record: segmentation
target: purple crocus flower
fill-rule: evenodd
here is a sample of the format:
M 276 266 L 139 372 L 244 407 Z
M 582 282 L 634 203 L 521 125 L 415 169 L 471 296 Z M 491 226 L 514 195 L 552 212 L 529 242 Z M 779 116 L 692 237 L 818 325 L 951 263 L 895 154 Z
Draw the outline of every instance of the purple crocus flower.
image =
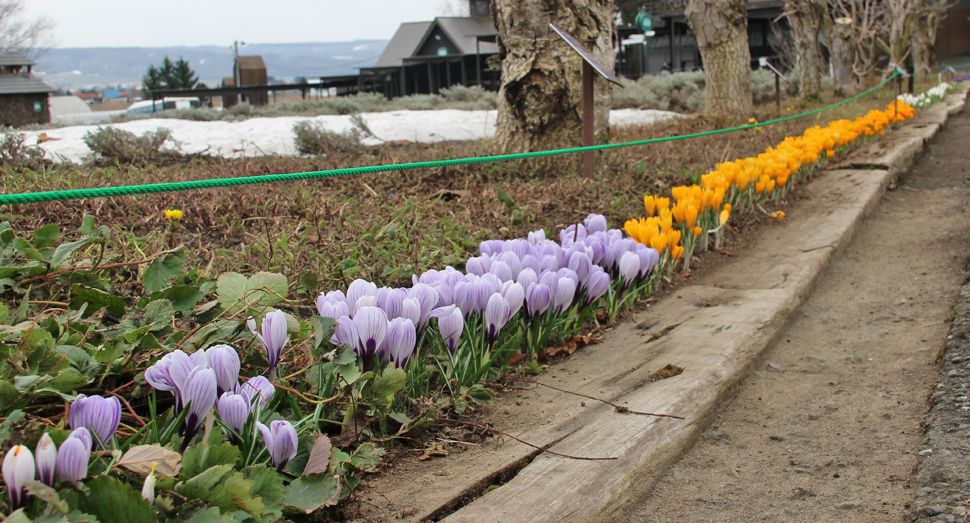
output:
M 336 320 L 345 315 L 349 315 L 349 310 L 346 298 L 342 291 L 337 290 L 326 293 L 322 293 L 318 296 L 316 304 L 319 315 L 323 317 L 328 317 Z
M 528 289 L 532 283 L 538 283 L 538 277 L 537 272 L 531 269 L 523 269 L 519 274 L 516 280 L 524 289 Z
M 526 292 L 526 308 L 529 319 L 533 319 L 538 315 L 543 313 L 547 310 L 551 303 L 552 295 L 550 288 L 544 284 L 536 283 L 531 285 Z
M 584 283 L 591 269 L 592 262 L 590 260 L 586 252 L 580 251 L 576 251 L 569 256 L 568 267 L 576 273 L 579 279 L 580 283 Z
M 524 302 L 525 294 L 524 288 L 517 282 L 506 282 L 506 285 L 500 291 L 508 303 L 510 308 L 509 316 L 510 318 L 516 314 L 521 308 Z
M 534 254 L 528 254 L 521 259 L 521 269 L 529 269 L 536 273 L 541 272 L 541 266 L 539 260 Z M 518 279 L 518 274 L 516 274 L 514 279 Z M 521 270 L 519 271 L 521 274 Z
M 480 276 L 489 270 L 491 263 L 491 259 L 486 255 L 469 258 L 466 263 L 466 273 Z
M 85 444 L 85 448 L 92 450 L 94 447 L 94 443 L 93 438 L 89 430 L 85 427 L 81 427 L 72 431 L 68 437 L 72 437 L 80 439 Z
M 372 370 L 373 359 L 382 345 L 387 333 L 388 320 L 384 311 L 376 307 L 363 307 L 354 318 L 358 334 L 358 342 L 355 349 L 363 364 L 363 368 L 365 372 Z
M 298 436 L 294 427 L 290 422 L 281 420 L 272 421 L 269 428 L 259 422 L 256 423 L 256 427 L 263 436 L 264 442 L 271 457 L 271 463 L 278 471 L 282 471 L 289 460 L 293 458 L 297 453 L 298 441 Z
M 654 249 L 640 244 L 636 244 L 639 246 L 636 253 L 639 258 L 640 264 L 638 275 L 638 280 L 643 280 L 651 275 L 659 262 L 659 253 Z
M 394 318 L 388 323 L 387 332 L 381 352 L 384 358 L 389 359 L 397 368 L 404 368 L 414 351 L 416 342 L 416 330 L 414 324 L 410 319 L 400 318 Z
M 415 322 L 416 329 L 419 336 L 421 335 L 427 323 L 430 314 L 433 309 L 441 305 L 443 299 L 446 297 L 450 303 L 452 299 L 451 290 L 451 284 L 445 281 L 440 281 L 434 286 L 421 283 L 415 284 L 412 288 L 408 290 L 408 298 L 415 299 L 419 302 L 421 312 L 419 321 Z M 451 270 L 449 274 L 458 274 L 457 271 Z
M 521 256 L 511 251 L 503 252 L 499 261 L 509 266 L 512 273 L 512 278 L 501 278 L 503 282 L 509 279 L 515 279 L 522 269 L 523 265 L 521 260 L 527 256 L 532 255 L 528 253 Z
M 587 278 L 585 289 L 585 297 L 583 303 L 584 308 L 596 302 L 602 295 L 606 293 L 609 288 L 610 282 L 610 277 L 600 266 L 594 265 Z
M 348 308 L 352 313 L 355 310 L 357 301 L 364 296 L 376 296 L 377 292 L 377 285 L 362 279 L 356 279 L 349 285 L 346 297 Z
M 90 434 L 78 433 L 87 430 L 82 428 L 75 431 L 62 443 L 57 455 L 56 464 L 57 475 L 60 480 L 76 484 L 86 477 L 91 453 Z
M 501 281 L 508 281 L 513 279 L 513 273 L 512 269 L 506 262 L 502 261 L 498 261 L 493 263 L 489 272 Z
M 355 319 L 359 310 L 366 307 L 377 307 L 377 296 L 365 295 L 359 298 L 355 304 L 352 310 L 352 315 Z
M 38 480 L 50 487 L 54 487 L 57 453 L 57 449 L 49 434 L 44 433 L 41 437 L 35 450 L 35 456 L 37 475 Z
M 331 345 L 347 345 L 356 348 L 357 344 L 358 336 L 355 322 L 348 316 L 343 316 L 338 319 L 333 335 L 330 340 Z
M 80 393 L 71 404 L 69 410 L 69 424 L 73 431 L 84 426 L 100 439 L 100 444 L 96 444 L 94 448 L 99 448 L 101 444 L 107 444 L 111 439 L 120 423 L 121 413 L 121 404 L 117 397 L 105 398 L 98 396 L 86 396 Z
M 181 350 L 175 350 L 159 360 L 145 372 L 145 379 L 155 390 L 172 392 L 175 399 L 176 413 L 181 411 L 181 399 L 180 389 L 190 371 L 196 366 L 191 357 Z
M 496 292 L 490 296 L 486 306 L 484 314 L 486 327 L 486 339 L 490 347 L 498 337 L 501 330 L 509 320 L 510 314 L 510 306 L 507 300 L 503 297 L 501 293 Z
M 536 245 L 547 241 L 546 235 L 544 229 L 540 229 L 540 230 L 529 232 L 527 237 L 528 241 L 531 245 Z
M 207 357 L 210 367 L 215 373 L 217 381 L 217 394 L 220 395 L 227 391 L 233 391 L 236 387 L 238 383 L 239 374 L 241 363 L 237 352 L 233 347 L 223 344 L 210 347 L 207 351 Z
M 440 281 L 430 285 L 437 295 L 437 300 L 434 306 L 429 309 L 428 313 L 435 308 L 448 306 L 454 304 L 453 288 L 448 283 Z M 422 312 L 424 312 L 424 308 L 422 308 Z
M 224 430 L 227 440 L 234 445 L 238 445 L 242 442 L 241 436 L 251 411 L 251 404 L 247 395 L 237 394 L 230 391 L 222 394 L 215 405 L 221 421 L 229 428 Z
M 275 387 L 265 376 L 257 376 L 240 385 L 236 392 L 246 397 L 247 404 L 250 405 L 250 410 L 256 407 L 263 409 L 273 396 L 275 392 Z M 254 407 L 252 401 L 258 397 L 258 404 Z
M 384 293 L 379 293 L 376 305 L 384 311 L 389 319 L 401 317 L 403 306 L 403 300 L 407 298 L 408 294 L 406 289 L 397 288 L 388 290 Z
M 25 505 L 28 495 L 24 482 L 31 481 L 35 479 L 35 464 L 33 456 L 27 447 L 20 445 L 15 445 L 7 452 L 2 465 L 2 473 L 11 503 L 11 507 L 15 510 Z
M 257 332 L 255 320 L 251 318 L 246 322 L 250 330 L 260 341 L 266 350 L 268 363 L 269 364 L 267 373 L 272 374 L 278 364 L 282 350 L 291 337 L 287 331 L 286 316 L 281 310 L 275 310 L 264 317 L 262 324 L 262 333 Z
M 552 306 L 555 314 L 561 314 L 567 310 L 571 304 L 574 297 L 577 286 L 575 281 L 571 278 L 567 277 L 563 277 L 559 279 L 557 287 L 553 292 Z
M 439 332 L 449 351 L 453 354 L 457 346 L 463 331 L 464 325 L 463 315 L 461 309 L 454 305 L 451 305 L 446 307 L 438 308 L 432 311 L 431 316 L 438 318 L 438 324 Z
M 608 223 L 606 217 L 600 214 L 590 214 L 584 221 L 584 225 L 590 233 L 601 232 L 605 232 L 608 228 Z
M 409 297 L 402 300 L 400 317 L 403 318 L 410 319 L 416 327 L 421 322 L 421 305 L 417 298 L 413 298 Z
M 184 452 L 188 447 L 189 443 L 200 427 L 205 417 L 216 401 L 217 380 L 213 370 L 200 367 L 196 367 L 190 373 L 182 390 L 182 403 L 188 410 L 184 423 L 184 438 L 179 452 Z
M 640 268 L 640 258 L 632 252 L 625 252 L 619 262 L 619 273 L 622 283 L 621 290 L 624 291 L 629 288 L 630 284 L 636 279 Z

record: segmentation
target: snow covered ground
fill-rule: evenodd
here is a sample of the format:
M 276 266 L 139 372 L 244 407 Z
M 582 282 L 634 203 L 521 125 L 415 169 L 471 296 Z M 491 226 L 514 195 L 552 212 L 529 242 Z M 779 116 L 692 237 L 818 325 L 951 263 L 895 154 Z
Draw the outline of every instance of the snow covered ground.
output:
M 153 119 L 133 121 L 111 125 L 138 135 L 161 127 L 168 128 L 181 151 L 185 153 L 204 153 L 226 157 L 273 155 L 296 155 L 292 128 L 298 121 L 307 120 L 322 123 L 324 127 L 339 132 L 353 127 L 349 116 L 251 118 L 246 120 L 201 122 L 171 119 Z M 361 114 L 363 120 L 376 137 L 368 137 L 363 142 L 368 145 L 400 140 L 425 143 L 445 141 L 470 140 L 492 137 L 495 132 L 496 111 L 437 110 L 433 111 L 399 111 Z M 48 140 L 38 145 L 55 161 L 80 163 L 91 152 L 82 140 L 86 133 L 97 129 L 99 125 L 78 125 L 41 131 L 23 132 L 27 137 L 26 144 L 36 144 L 41 133 L 46 133 Z M 678 116 L 670 111 L 624 109 L 611 111 L 610 122 L 614 127 L 649 123 Z

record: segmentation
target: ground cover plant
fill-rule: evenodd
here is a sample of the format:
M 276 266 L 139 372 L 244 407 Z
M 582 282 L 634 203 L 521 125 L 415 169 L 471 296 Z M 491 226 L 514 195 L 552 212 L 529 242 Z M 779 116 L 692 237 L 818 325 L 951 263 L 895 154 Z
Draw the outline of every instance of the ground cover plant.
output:
M 594 181 L 569 173 L 533 173 L 511 163 L 265 186 L 5 208 L 0 238 L 3 250 L 0 346 L 5 361 L 0 378 L 0 445 L 10 448 L 10 507 L 26 504 L 26 514 L 73 521 L 98 512 L 100 503 L 123 503 L 146 520 L 297 520 L 351 495 L 359 472 L 373 467 L 381 452 L 372 443 L 419 437 L 436 418 L 457 415 L 492 396 L 481 380 L 500 382 L 517 357 L 527 372 L 540 369 L 540 353 L 549 341 L 611 317 L 669 277 L 677 259 L 687 270 L 696 226 L 716 235 L 734 223 L 721 204 L 774 210 L 822 151 L 848 146 L 851 132 L 877 135 L 896 115 L 885 110 L 889 90 L 829 116 L 725 135 L 602 154 Z M 45 166 L 4 177 L 5 192 L 172 179 L 194 179 L 419 159 L 480 155 L 486 143 L 386 147 L 313 159 L 192 160 L 145 167 Z M 743 184 L 727 160 L 752 157 L 785 143 L 810 156 L 753 175 Z M 630 217 L 644 215 L 644 191 L 670 193 L 678 203 L 658 212 L 658 235 L 625 237 L 617 228 Z M 616 141 L 690 132 L 724 123 L 693 120 L 617 133 Z M 51 445 L 65 458 L 59 491 L 32 481 L 35 464 L 50 462 Z M 690 212 L 697 182 L 701 201 L 724 181 L 722 202 Z M 833 120 L 869 113 L 855 128 Z M 669 241 L 678 231 L 685 242 Z M 111 419 L 107 428 L 93 419 Z

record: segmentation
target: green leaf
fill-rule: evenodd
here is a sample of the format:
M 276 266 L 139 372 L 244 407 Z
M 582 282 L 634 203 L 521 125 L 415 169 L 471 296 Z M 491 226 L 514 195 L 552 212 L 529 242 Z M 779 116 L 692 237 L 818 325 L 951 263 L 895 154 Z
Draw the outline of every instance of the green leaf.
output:
M 237 446 L 229 444 L 210 445 L 206 443 L 194 446 L 187 450 L 183 456 L 180 477 L 188 479 L 196 476 L 210 468 L 219 465 L 226 465 L 235 466 L 241 457 L 241 453 Z
M 280 302 L 288 294 L 288 283 L 284 275 L 265 272 L 258 272 L 248 279 L 243 275 L 236 273 L 225 273 L 217 279 L 217 291 L 219 303 L 231 314 L 240 311 L 244 311 L 246 315 L 256 315 L 261 314 L 268 308 Z
M 33 237 L 34 237 L 34 248 L 41 249 L 55 244 L 60 233 L 60 229 L 58 225 L 52 223 L 43 226 L 35 230 Z
M 150 323 L 155 324 L 151 330 L 158 330 L 161 328 L 168 327 L 175 312 L 172 302 L 167 299 L 161 299 L 150 302 L 144 309 L 145 319 Z
M 511 211 L 515 208 L 515 204 L 509 195 L 500 189 L 496 189 L 496 195 L 499 200 Z
M 125 312 L 125 302 L 121 297 L 110 295 L 102 291 L 81 285 L 73 285 L 71 288 L 70 309 L 77 310 L 84 304 L 88 305 L 84 315 L 86 318 L 102 308 L 106 308 L 107 313 L 118 318 L 123 316 Z
M 221 508 L 225 511 L 242 510 L 255 517 L 259 517 L 265 507 L 261 498 L 252 496 L 251 491 L 255 481 L 245 479 L 239 471 L 229 476 L 226 480 L 215 487 L 207 498 L 210 503 Z
M 172 286 L 158 292 L 152 293 L 147 297 L 141 299 L 138 303 L 139 307 L 145 307 L 150 302 L 160 300 L 169 300 L 175 311 L 183 311 L 191 309 L 205 296 L 199 288 L 194 286 L 185 285 L 183 286 Z
M 261 498 L 262 502 L 265 506 L 263 514 L 272 513 L 278 517 L 282 515 L 281 506 L 285 496 L 285 490 L 282 476 L 273 469 L 269 468 L 261 464 L 249 468 L 245 470 L 245 474 L 248 479 L 253 481 L 253 485 L 250 490 L 252 496 Z
M 338 372 L 346 382 L 346 385 L 351 385 L 362 377 L 363 373 L 360 367 L 355 362 L 336 366 Z
M 370 393 L 379 398 L 383 398 L 392 399 L 395 393 L 403 389 L 407 378 L 406 372 L 402 369 L 394 367 L 389 365 L 382 373 L 374 378 L 370 383 Z
M 62 372 L 52 379 L 44 384 L 45 388 L 52 389 L 66 393 L 73 391 L 87 384 L 91 380 L 72 369 Z
M 212 467 L 184 482 L 181 482 L 175 485 L 175 492 L 191 499 L 197 499 L 204 500 L 208 499 L 214 487 L 228 474 L 232 471 L 233 465 L 225 464 Z M 182 474 L 183 477 L 187 475 Z
M 311 271 L 305 271 L 300 278 L 301 285 L 305 288 L 308 293 L 312 295 L 316 293 L 319 286 L 319 276 L 315 272 Z
M 42 260 L 43 257 L 39 250 L 21 238 L 17 238 L 12 242 L 15 249 L 29 259 L 34 260 Z
M 209 507 L 205 509 L 201 508 L 191 513 L 191 518 L 184 520 L 187 523 L 238 523 L 239 520 L 234 517 L 230 514 L 222 514 L 218 507 Z
M 59 266 L 70 258 L 75 251 L 91 243 L 89 238 L 83 238 L 85 239 L 59 245 L 55 250 L 52 256 L 51 263 L 55 266 Z
M 4 521 L 4 523 L 35 523 L 24 513 L 24 509 L 18 509 L 18 510 L 9 515 Z
M 22 483 L 27 487 L 29 494 L 34 496 L 42 500 L 62 514 L 66 515 L 70 509 L 66 502 L 61 500 L 57 492 L 52 488 L 39 481 L 30 480 Z
M 352 347 L 347 346 L 343 349 L 339 351 L 337 355 L 333 360 L 334 365 L 345 365 L 356 362 L 357 358 L 357 354 Z
M 9 436 L 12 430 L 12 426 L 23 418 L 23 414 L 21 410 L 15 410 L 7 416 L 7 417 L 0 425 L 0 447 L 3 447 L 4 442 Z M 0 396 L 0 405 L 4 405 L 7 406 L 13 404 L 10 402 L 4 401 L 4 397 Z M 0 382 L 1 385 L 6 382 Z
M 148 502 L 142 498 L 140 492 L 125 484 L 109 476 L 101 476 L 86 482 L 86 486 L 90 489 L 86 496 L 81 496 L 77 508 L 82 512 L 90 514 L 105 522 L 118 521 L 119 515 L 124 515 L 125 523 L 150 523 L 156 521 L 156 516 Z
M 184 250 L 179 252 L 163 256 L 155 259 L 146 267 L 142 280 L 142 284 L 146 291 L 153 293 L 161 290 L 168 286 L 167 282 L 168 278 L 183 273 Z
M 78 233 L 85 235 L 88 235 L 93 233 L 95 229 L 95 217 L 92 215 L 85 215 L 82 220 L 82 226 L 78 229 Z
M 336 324 L 336 322 L 333 318 L 318 316 L 311 317 L 311 322 L 314 328 L 314 336 L 315 348 L 319 348 L 324 341 L 328 341 L 333 334 Z
M 320 508 L 334 505 L 340 500 L 341 488 L 338 478 L 333 475 L 318 474 L 316 475 L 299 477 L 286 487 L 284 503 L 285 505 L 309 514 Z

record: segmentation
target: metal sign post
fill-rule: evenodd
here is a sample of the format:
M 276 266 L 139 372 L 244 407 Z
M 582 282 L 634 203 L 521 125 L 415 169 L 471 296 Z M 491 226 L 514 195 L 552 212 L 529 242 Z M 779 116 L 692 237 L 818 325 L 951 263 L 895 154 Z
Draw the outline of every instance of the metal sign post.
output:
M 550 23 L 550 28 L 568 44 L 583 60 L 583 146 L 586 147 L 595 145 L 594 122 L 595 118 L 594 105 L 594 71 L 604 79 L 622 87 L 622 85 L 616 76 L 606 68 L 585 48 L 570 34 Z M 594 151 L 584 151 L 583 173 L 586 178 L 592 178 L 594 162 Z

